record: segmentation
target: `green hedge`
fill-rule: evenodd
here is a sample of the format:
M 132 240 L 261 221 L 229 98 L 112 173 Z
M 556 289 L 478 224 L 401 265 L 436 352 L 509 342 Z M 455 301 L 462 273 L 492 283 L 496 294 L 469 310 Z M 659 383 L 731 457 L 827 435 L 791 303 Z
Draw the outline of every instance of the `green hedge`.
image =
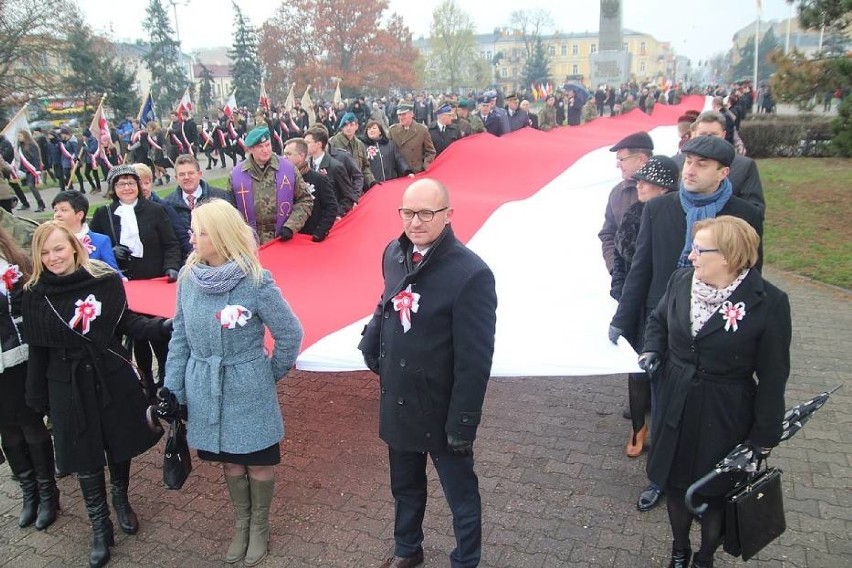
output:
M 759 114 L 751 117 L 740 124 L 740 134 L 745 144 L 748 156 L 754 158 L 795 157 L 825 157 L 833 155 L 830 142 L 832 137 L 831 117 L 812 114 L 787 115 Z

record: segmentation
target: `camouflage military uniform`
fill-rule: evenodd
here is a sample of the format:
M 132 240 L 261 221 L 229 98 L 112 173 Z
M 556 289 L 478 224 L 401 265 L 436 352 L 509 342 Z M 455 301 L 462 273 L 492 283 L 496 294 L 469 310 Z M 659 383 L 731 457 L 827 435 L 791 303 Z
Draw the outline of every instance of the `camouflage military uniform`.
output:
M 471 122 L 466 118 L 458 117 L 458 116 L 454 119 L 453 123 L 458 127 L 462 134 L 462 136 L 466 136 L 471 134 L 472 132 Z
M 475 113 L 471 113 L 468 119 L 470 123 L 471 131 L 472 134 L 480 133 L 485 132 L 485 128 L 484 124 L 479 116 Z
M 278 169 L 280 157 L 273 154 L 266 166 L 262 168 L 250 157 L 236 165 L 251 176 L 253 181 L 251 191 L 253 192 L 256 223 L 256 231 L 261 245 L 276 238 L 275 230 L 277 217 L 277 201 L 275 183 L 275 174 Z M 313 206 L 313 197 L 307 185 L 296 169 L 295 174 L 296 181 L 293 196 L 293 207 L 292 212 L 283 226 L 288 228 L 295 234 L 299 232 L 311 214 Z M 240 201 L 240 193 L 246 188 L 233 188 L 233 178 L 229 176 L 229 188 L 234 194 L 235 200 Z
M 336 135 L 329 139 L 329 143 L 332 147 L 346 151 L 351 155 L 364 176 L 364 191 L 376 183 L 375 178 L 371 170 L 369 158 L 367 157 L 365 145 L 356 137 L 349 139 L 340 131 Z
M 0 227 L 8 233 L 13 239 L 25 252 L 30 253 L 31 249 L 32 236 L 35 230 L 38 226 L 38 223 L 29 219 L 15 216 L 4 209 L 0 208 Z

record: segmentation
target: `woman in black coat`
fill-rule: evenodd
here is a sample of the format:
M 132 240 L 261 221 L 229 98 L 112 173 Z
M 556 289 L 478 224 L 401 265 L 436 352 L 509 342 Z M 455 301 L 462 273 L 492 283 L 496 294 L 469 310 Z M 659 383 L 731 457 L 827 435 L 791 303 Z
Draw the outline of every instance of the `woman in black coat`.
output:
M 162 435 L 149 429 L 145 416 L 148 405 L 126 349 L 122 346 L 121 335 L 137 338 L 166 340 L 170 337 L 171 325 L 169 320 L 142 317 L 129 311 L 121 277 L 106 264 L 89 259 L 86 250 L 72 232 L 57 222 L 50 221 L 41 225 L 33 235 L 34 272 L 25 287 L 21 312 L 26 322 L 25 335 L 30 351 L 26 389 L 26 403 L 38 413 L 50 409 L 59 471 L 77 474 L 94 535 L 90 559 L 90 567 L 100 567 L 108 562 L 115 535 L 106 502 L 104 464 L 109 466 L 113 504 L 121 529 L 128 534 L 136 534 L 139 522 L 127 499 L 131 459 L 152 447 Z
M 377 182 L 382 182 L 408 175 L 413 177 L 413 172 L 402 155 L 395 142 L 389 139 L 384 129 L 380 123 L 372 119 L 366 122 L 365 136 L 361 139 L 366 147 L 366 153 L 370 163 L 370 168 Z
M 689 535 L 692 519 L 684 502 L 685 489 L 709 471 L 736 446 L 744 441 L 753 447 L 756 455 L 765 457 L 780 440 L 784 411 L 784 394 L 790 366 L 791 318 L 787 295 L 766 281 L 754 267 L 757 261 L 759 238 L 749 223 L 729 215 L 695 222 L 693 247 L 689 258 L 693 266 L 673 273 L 662 301 L 650 316 L 645 332 L 644 351 L 638 364 L 651 373 L 662 362 L 661 368 L 655 373 L 659 422 L 652 436 L 654 449 L 647 464 L 649 478 L 665 480 L 669 518 L 673 534 L 672 568 L 688 567 L 691 554 Z M 704 486 L 700 493 L 709 508 L 701 517 L 701 548 L 695 553 L 693 568 L 713 567 L 713 556 L 723 537 L 724 497 L 737 479 L 731 474 Z
M 21 298 L 23 286 L 32 273 L 32 261 L 4 229 L 0 228 L 0 348 L 0 435 L 9 466 L 22 491 L 23 505 L 18 523 L 21 528 L 34 524 L 39 531 L 54 523 L 59 505 L 59 493 L 55 479 L 53 442 L 43 420 L 44 415 L 29 408 L 25 401 L 25 384 L 27 373 L 28 348 L 23 338 L 23 323 L 21 315 Z

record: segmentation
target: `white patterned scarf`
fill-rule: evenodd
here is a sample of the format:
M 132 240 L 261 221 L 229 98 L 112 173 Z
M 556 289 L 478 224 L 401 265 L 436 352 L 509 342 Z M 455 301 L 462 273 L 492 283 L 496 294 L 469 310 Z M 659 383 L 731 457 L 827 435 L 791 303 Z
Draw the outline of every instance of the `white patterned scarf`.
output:
M 733 283 L 724 288 L 717 288 L 699 280 L 693 273 L 691 296 L 691 333 L 694 338 L 700 330 L 719 309 L 723 302 L 727 300 L 749 273 L 749 269 L 745 268 Z
M 121 204 L 116 208 L 115 213 L 121 220 L 121 228 L 120 232 L 119 243 L 128 247 L 133 257 L 142 258 L 144 253 L 143 243 L 141 241 L 137 219 L 134 208 L 138 200 L 130 204 Z

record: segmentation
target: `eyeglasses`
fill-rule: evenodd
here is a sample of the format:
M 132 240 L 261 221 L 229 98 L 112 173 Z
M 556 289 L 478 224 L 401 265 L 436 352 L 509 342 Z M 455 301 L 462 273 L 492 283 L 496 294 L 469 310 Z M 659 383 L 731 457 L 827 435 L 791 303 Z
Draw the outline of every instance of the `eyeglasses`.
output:
M 697 245 L 693 243 L 691 248 L 692 252 L 698 256 L 700 256 L 705 253 L 720 252 L 718 248 L 702 248 Z
M 117 189 L 126 189 L 133 188 L 137 187 L 137 182 L 133 181 L 118 181 L 120 182 L 116 182 L 114 187 Z
M 426 209 L 418 211 L 414 211 L 410 209 L 401 208 L 398 210 L 401 219 L 407 221 L 412 221 L 415 215 L 423 222 L 428 222 L 432 220 L 437 213 L 447 210 L 449 207 L 444 207 L 437 210 L 430 210 Z

